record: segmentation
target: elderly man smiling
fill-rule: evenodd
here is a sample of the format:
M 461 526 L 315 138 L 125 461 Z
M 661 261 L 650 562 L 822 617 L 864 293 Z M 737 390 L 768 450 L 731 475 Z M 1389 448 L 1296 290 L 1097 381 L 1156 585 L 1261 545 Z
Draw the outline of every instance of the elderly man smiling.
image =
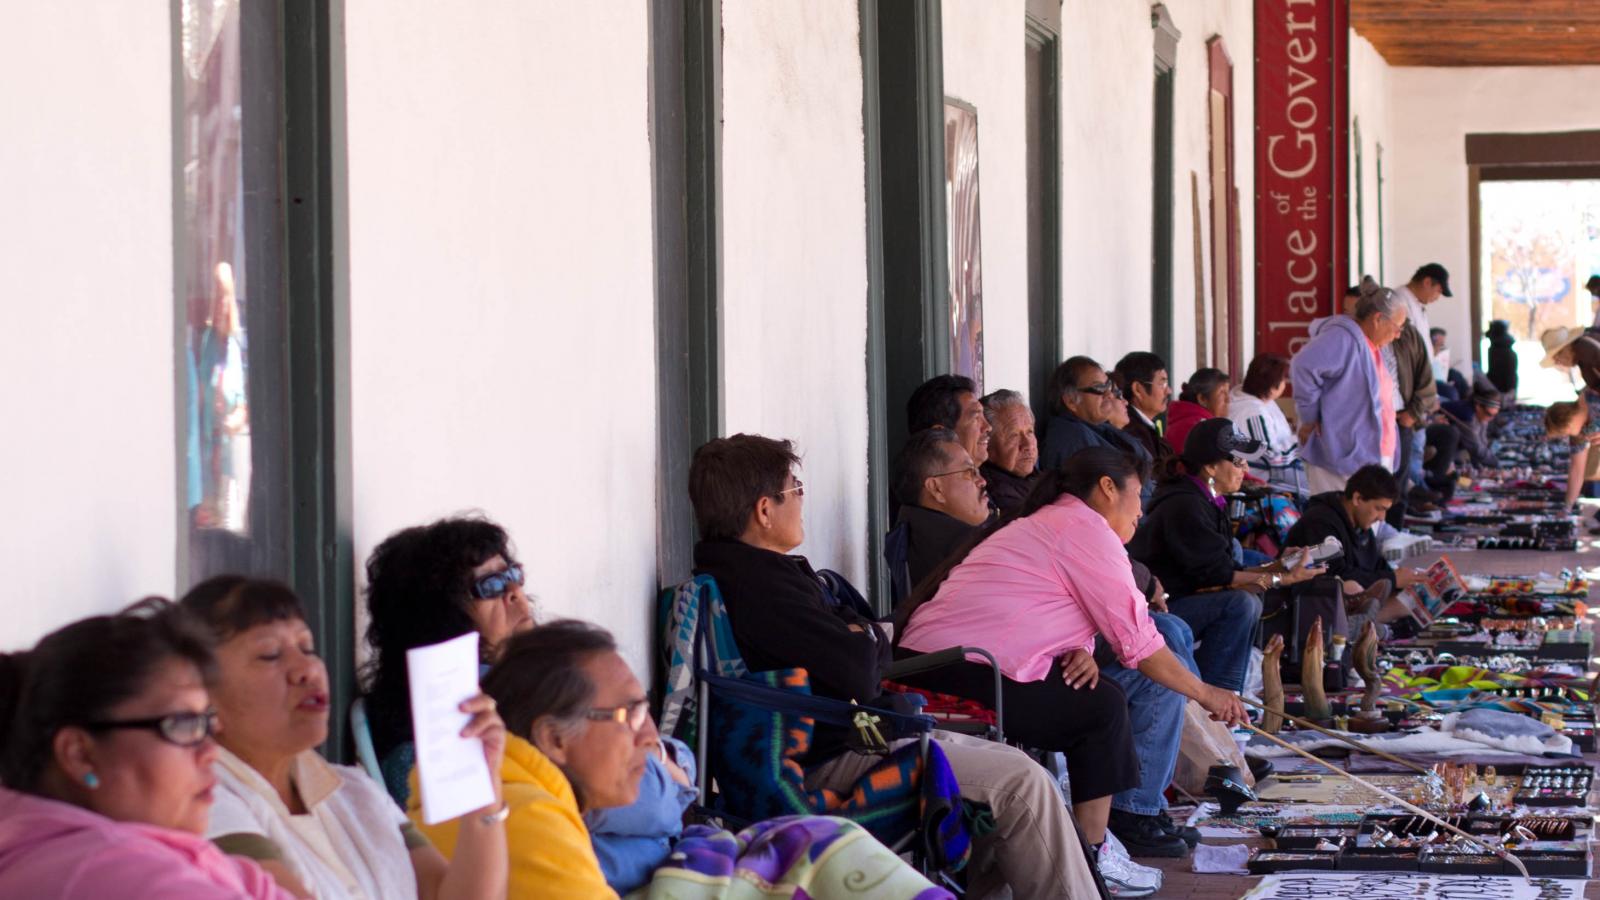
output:
M 992 428 L 988 449 L 990 458 L 981 466 L 980 471 L 988 486 L 990 501 L 1003 515 L 1019 508 L 1034 484 L 1039 455 L 1035 429 L 1035 419 L 1022 394 L 1014 390 L 1002 389 L 987 395 L 981 401 Z

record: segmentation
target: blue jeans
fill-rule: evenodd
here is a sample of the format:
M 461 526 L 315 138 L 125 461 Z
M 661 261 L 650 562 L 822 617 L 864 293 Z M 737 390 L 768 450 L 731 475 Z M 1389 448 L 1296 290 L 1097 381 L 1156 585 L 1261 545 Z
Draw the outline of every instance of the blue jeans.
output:
M 1200 645 L 1194 654 L 1202 679 L 1207 683 L 1233 691 L 1239 691 L 1243 686 L 1252 647 L 1260 623 L 1262 607 L 1260 598 L 1247 591 L 1231 589 L 1168 600 L 1168 606 L 1171 612 L 1189 625 Z
M 1419 486 L 1426 487 L 1426 476 L 1423 464 L 1426 447 L 1426 430 L 1425 424 L 1413 429 L 1401 429 L 1401 437 L 1408 442 L 1406 482 L 1409 486 Z
M 1102 675 L 1117 681 L 1127 696 L 1131 728 L 1140 768 L 1140 786 L 1114 794 L 1111 805 L 1115 809 L 1140 815 L 1154 815 L 1166 809 L 1164 793 L 1175 772 L 1187 699 L 1182 695 L 1163 687 L 1136 670 L 1130 670 L 1117 663 L 1102 668 Z M 1152 613 L 1152 618 L 1171 652 L 1192 671 L 1199 673 L 1192 654 L 1193 634 L 1180 618 L 1170 614 Z

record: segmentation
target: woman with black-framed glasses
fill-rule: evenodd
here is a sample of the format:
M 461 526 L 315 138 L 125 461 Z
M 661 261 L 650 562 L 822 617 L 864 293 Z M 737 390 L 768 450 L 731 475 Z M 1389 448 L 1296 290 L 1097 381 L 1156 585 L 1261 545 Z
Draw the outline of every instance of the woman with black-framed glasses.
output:
M 215 666 L 208 640 L 179 609 L 152 598 L 114 615 L 84 619 L 45 636 L 32 651 L 0 655 L 0 796 L 0 896 L 60 900 L 165 897 L 280 900 L 289 896 L 256 864 L 226 855 L 201 837 L 213 803 L 216 718 L 208 688 Z

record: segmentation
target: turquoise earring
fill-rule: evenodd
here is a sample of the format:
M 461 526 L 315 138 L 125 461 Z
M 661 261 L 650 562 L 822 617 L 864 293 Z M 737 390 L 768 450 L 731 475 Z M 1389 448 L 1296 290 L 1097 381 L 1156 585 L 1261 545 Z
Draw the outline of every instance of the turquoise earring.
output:
M 91 790 L 96 790 L 100 785 L 100 781 L 98 777 L 95 773 L 91 772 L 85 775 L 83 779 L 85 786 Z

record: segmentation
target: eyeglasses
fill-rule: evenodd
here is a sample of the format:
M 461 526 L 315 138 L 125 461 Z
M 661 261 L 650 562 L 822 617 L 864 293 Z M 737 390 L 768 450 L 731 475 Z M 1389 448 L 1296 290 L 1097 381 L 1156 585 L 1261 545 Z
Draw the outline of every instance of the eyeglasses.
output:
M 1248 468 L 1248 461 L 1238 456 L 1231 456 L 1230 459 L 1233 465 L 1242 469 Z
M 1103 396 L 1108 394 L 1115 398 L 1119 398 L 1123 395 L 1118 387 L 1109 381 L 1099 383 L 1085 386 L 1078 388 L 1079 391 L 1099 396 Z
M 596 721 L 609 721 L 626 725 L 635 733 L 641 730 L 649 717 L 649 699 L 640 699 L 616 707 L 604 708 L 591 708 L 585 712 L 585 718 Z
M 525 582 L 522 566 L 513 564 L 501 571 L 483 576 L 472 585 L 471 592 L 474 597 L 485 600 L 497 599 L 504 595 L 513 585 L 521 585 Z
M 934 474 L 927 477 L 936 478 L 952 475 L 966 475 L 971 481 L 976 482 L 981 479 L 981 473 L 979 468 L 974 465 L 965 466 L 967 467 Z
M 799 478 L 795 478 L 793 487 L 783 489 L 777 492 L 776 496 L 781 499 L 785 495 L 789 493 L 793 493 L 798 497 L 804 497 L 804 484 Z
M 213 709 L 203 712 L 178 712 L 159 717 L 131 720 L 104 721 L 85 723 L 82 727 L 94 731 L 120 729 L 154 730 L 164 741 L 186 748 L 198 746 L 217 733 L 217 714 Z

